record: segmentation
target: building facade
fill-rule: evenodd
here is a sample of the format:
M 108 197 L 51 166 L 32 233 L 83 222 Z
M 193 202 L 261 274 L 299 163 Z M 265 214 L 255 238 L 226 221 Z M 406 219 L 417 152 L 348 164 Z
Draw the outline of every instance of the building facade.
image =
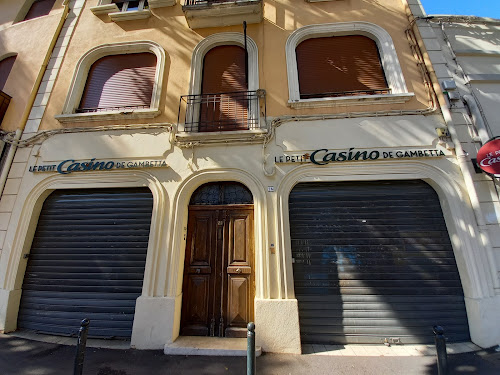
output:
M 0 262 L 0 328 L 7 332 L 22 328 L 53 334 L 72 334 L 83 317 L 91 318 L 91 336 L 130 338 L 131 346 L 142 349 L 166 348 L 180 336 L 243 337 L 249 320 L 256 323 L 257 341 L 264 351 L 300 353 L 302 343 L 432 343 L 432 325 L 443 325 L 451 342 L 471 340 L 482 347 L 498 343 L 494 317 L 498 279 L 496 255 L 474 187 L 479 179 L 493 196 L 494 186 L 485 176 L 474 175 L 443 107 L 446 103 L 411 12 L 413 6 L 399 0 L 373 1 L 186 1 L 154 0 L 144 1 L 75 0 L 55 5 L 51 13 L 64 9 L 74 13 L 69 35 L 57 35 L 58 50 L 47 100 L 34 107 L 17 148 L 2 197 L 12 203 L 2 220 L 5 235 Z

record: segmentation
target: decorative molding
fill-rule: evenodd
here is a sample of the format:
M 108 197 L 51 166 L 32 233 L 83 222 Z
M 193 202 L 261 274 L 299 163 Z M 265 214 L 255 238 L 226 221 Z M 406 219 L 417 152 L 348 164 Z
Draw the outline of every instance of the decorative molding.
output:
M 300 99 L 300 95 L 296 54 L 296 47 L 303 41 L 310 38 L 353 35 L 362 35 L 374 40 L 376 42 L 380 55 L 381 61 L 386 79 L 393 95 L 404 94 L 408 94 L 407 88 L 394 45 L 389 33 L 379 26 L 368 22 L 343 22 L 339 23 L 333 23 L 309 25 L 301 28 L 291 33 L 286 43 L 286 54 L 287 70 L 289 93 L 289 104 L 294 108 L 300 108 L 299 103 L 311 103 L 306 106 L 333 106 L 341 103 L 341 99 L 345 99 L 344 105 L 351 104 L 355 104 L 356 99 L 344 97 L 313 99 Z M 361 104 L 374 104 L 368 102 L 358 103 Z M 404 95 L 398 98 L 399 100 L 404 99 Z M 394 103 L 389 99 L 389 103 Z
M 165 51 L 160 45 L 152 41 L 136 41 L 132 42 L 126 42 L 100 45 L 92 49 L 82 56 L 77 64 L 75 71 L 61 115 L 55 116 L 60 122 L 78 121 L 94 121 L 111 119 L 146 118 L 156 117 L 159 113 L 159 106 L 164 72 L 165 60 Z M 119 110 L 113 111 L 77 114 L 75 111 L 78 107 L 85 87 L 89 70 L 94 62 L 103 57 L 110 55 L 129 54 L 142 52 L 151 52 L 156 55 L 157 61 L 155 77 L 150 108 L 145 110 L 138 109 L 126 114 Z
M 270 257 L 268 249 L 267 198 L 264 187 L 261 182 L 248 172 L 240 169 L 217 169 L 215 170 L 206 170 L 196 173 L 185 179 L 176 191 L 176 195 L 172 198 L 172 212 L 176 213 L 175 220 L 172 220 L 171 235 L 168 258 L 167 281 L 167 296 L 174 297 L 182 294 L 182 286 L 184 255 L 186 242 L 184 236 L 187 223 L 188 207 L 192 193 L 201 185 L 209 182 L 222 181 L 235 181 L 244 184 L 252 193 L 254 200 L 254 230 L 255 252 L 255 298 L 270 298 Z M 180 316 L 175 318 L 180 319 Z
M 338 106 L 370 105 L 375 104 L 400 104 L 405 103 L 414 97 L 414 93 L 407 93 L 405 94 L 392 94 L 349 96 L 340 97 L 322 98 L 302 99 L 298 101 L 289 101 L 288 103 L 290 107 L 295 108 L 325 107 Z

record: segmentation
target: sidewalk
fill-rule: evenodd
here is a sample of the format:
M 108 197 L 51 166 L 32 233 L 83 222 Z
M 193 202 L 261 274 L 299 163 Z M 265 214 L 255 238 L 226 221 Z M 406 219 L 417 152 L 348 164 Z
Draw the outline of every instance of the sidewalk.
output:
M 142 351 L 129 349 L 125 350 L 87 348 L 83 375 L 210 375 L 215 374 L 246 375 L 246 358 L 237 357 L 170 356 L 164 355 L 162 351 Z M 316 353 L 304 355 L 264 354 L 257 359 L 257 375 L 293 375 L 380 374 L 386 375 L 397 374 L 437 374 L 434 356 L 332 356 Z M 72 375 L 75 350 L 74 346 L 46 343 L 0 334 L 0 375 Z M 450 374 L 468 374 L 500 375 L 500 353 L 493 350 L 481 350 L 475 352 L 449 355 Z

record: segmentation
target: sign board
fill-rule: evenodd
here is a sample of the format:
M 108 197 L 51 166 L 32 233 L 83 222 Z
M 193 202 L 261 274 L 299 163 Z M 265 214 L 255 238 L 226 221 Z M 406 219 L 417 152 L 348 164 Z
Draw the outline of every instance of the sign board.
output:
M 317 165 L 325 165 L 336 162 L 362 161 L 367 160 L 390 159 L 428 158 L 433 158 L 447 156 L 442 149 L 410 149 L 394 150 L 358 149 L 352 147 L 344 150 L 339 150 L 319 149 L 309 153 L 294 155 L 289 155 L 275 156 L 275 163 L 305 163 L 310 162 Z
M 148 168 L 169 167 L 164 160 L 139 160 L 117 161 L 110 160 L 98 161 L 94 158 L 87 161 L 77 161 L 70 159 L 65 160 L 57 164 L 43 165 L 34 165 L 29 167 L 29 172 L 37 173 L 40 172 L 57 172 L 61 174 L 69 174 L 73 172 L 104 171 L 120 169 L 133 169 Z
M 477 156 L 477 162 L 481 169 L 487 173 L 496 175 L 500 173 L 500 139 L 494 139 L 484 144 L 479 150 Z

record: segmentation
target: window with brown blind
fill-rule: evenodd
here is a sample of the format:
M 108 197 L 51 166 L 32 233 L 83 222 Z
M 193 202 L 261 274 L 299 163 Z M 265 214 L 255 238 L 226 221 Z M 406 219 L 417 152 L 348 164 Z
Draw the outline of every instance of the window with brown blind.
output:
M 3 89 L 8 78 L 12 68 L 16 59 L 16 56 L 12 56 L 4 59 L 0 61 L 0 90 L 4 90 Z
M 84 91 L 77 112 L 81 113 L 86 112 L 93 112 L 134 109 L 150 108 L 154 85 L 157 61 L 156 55 L 152 53 L 138 53 L 134 54 L 126 54 L 106 56 L 96 61 L 90 69 Z
M 53 7 L 55 3 L 55 0 L 35 0 L 24 18 L 24 20 L 28 20 L 39 17 L 44 16 L 49 14 Z
M 197 131 L 244 130 L 249 128 L 248 121 L 248 108 L 249 104 L 248 93 L 248 87 L 245 72 L 245 52 L 244 48 L 234 45 L 217 46 L 211 50 L 204 56 L 200 118 Z
M 300 97 L 301 99 L 344 96 L 384 94 L 390 93 L 381 63 L 377 44 L 370 38 L 359 35 L 350 35 L 348 36 L 340 36 L 313 38 L 303 41 L 296 47 L 296 51 Z

